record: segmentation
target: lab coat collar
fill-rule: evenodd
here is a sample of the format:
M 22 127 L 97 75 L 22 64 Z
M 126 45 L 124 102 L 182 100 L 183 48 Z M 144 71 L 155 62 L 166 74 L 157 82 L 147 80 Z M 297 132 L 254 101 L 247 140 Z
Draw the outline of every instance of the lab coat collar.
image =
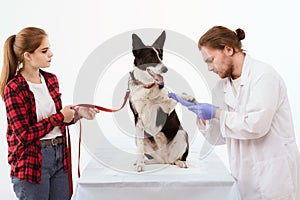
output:
M 224 86 L 225 99 L 225 103 L 233 109 L 235 109 L 237 105 L 238 101 L 238 97 L 240 92 L 239 91 L 238 96 L 235 97 L 233 92 L 232 89 L 231 82 L 230 78 L 226 78 L 226 80 Z M 241 90 L 244 84 L 245 86 L 245 84 L 248 79 L 250 68 L 249 64 L 251 60 L 251 58 L 250 56 L 246 54 L 245 57 L 242 69 L 241 79 L 240 86 L 241 86 L 240 88 Z
M 245 54 L 245 57 L 242 69 L 241 80 L 240 86 L 243 86 L 246 82 L 248 79 L 250 68 L 250 64 L 249 64 L 252 58 L 249 56 L 251 55 Z

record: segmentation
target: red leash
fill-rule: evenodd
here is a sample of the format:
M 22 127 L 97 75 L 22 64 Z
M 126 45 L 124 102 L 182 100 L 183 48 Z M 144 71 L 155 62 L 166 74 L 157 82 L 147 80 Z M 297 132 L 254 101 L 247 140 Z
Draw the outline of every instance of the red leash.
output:
M 104 107 L 91 104 L 79 104 L 75 106 L 78 106 L 90 108 L 97 108 L 99 110 L 107 112 L 116 112 L 122 109 L 125 105 L 129 96 L 130 92 L 128 89 L 126 92 L 122 106 L 118 109 L 109 109 Z
M 72 172 L 72 166 L 71 149 L 71 144 L 69 131 L 69 127 L 67 125 L 66 127 L 66 133 L 67 141 L 67 145 L 68 159 L 67 158 L 68 162 L 68 172 L 69 188 L 70 197 L 71 199 L 73 193 L 73 189 Z
M 127 90 L 125 96 L 124 95 L 124 100 L 122 106 L 118 109 L 109 109 L 101 106 L 90 104 L 78 104 L 75 106 L 79 106 L 89 108 L 96 108 L 101 111 L 108 112 L 116 112 L 120 110 L 125 106 L 127 101 L 129 97 L 130 92 L 131 91 Z M 68 127 L 67 125 L 68 146 L 68 156 L 69 176 L 69 180 L 70 196 L 72 196 L 73 192 L 72 176 L 72 172 L 71 155 L 71 144 L 69 132 Z M 79 119 L 80 125 L 79 139 L 78 156 L 78 177 L 80 177 L 80 155 L 81 149 L 80 151 L 81 143 L 82 127 L 81 122 Z

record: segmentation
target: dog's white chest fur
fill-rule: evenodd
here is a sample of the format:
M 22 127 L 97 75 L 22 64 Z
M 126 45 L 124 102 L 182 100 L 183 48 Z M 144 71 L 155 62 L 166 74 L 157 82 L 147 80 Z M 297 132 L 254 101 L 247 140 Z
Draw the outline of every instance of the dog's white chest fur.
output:
M 156 86 L 148 90 L 142 87 L 140 87 L 134 90 L 131 91 L 133 91 L 130 97 L 130 101 L 131 101 L 133 106 L 137 113 L 139 113 L 139 122 L 143 127 L 145 131 L 152 135 L 156 134 L 161 130 L 162 126 L 157 126 L 156 123 L 153 123 L 154 119 L 158 119 L 159 118 L 157 110 L 160 109 L 165 113 L 168 114 L 172 112 L 175 108 L 175 106 L 177 102 L 172 99 L 168 97 L 168 91 L 165 89 L 160 89 Z
M 172 99 L 168 97 L 168 92 L 165 88 L 161 89 L 160 89 L 156 86 L 150 89 L 144 89 L 143 87 L 137 86 L 136 90 L 135 88 L 131 89 L 132 92 L 130 96 L 130 101 L 134 104 L 135 108 L 138 112 L 139 113 L 144 113 L 146 109 L 152 108 L 153 106 L 158 105 L 162 108 L 165 113 L 170 113 L 174 108 L 177 103 L 177 102 Z

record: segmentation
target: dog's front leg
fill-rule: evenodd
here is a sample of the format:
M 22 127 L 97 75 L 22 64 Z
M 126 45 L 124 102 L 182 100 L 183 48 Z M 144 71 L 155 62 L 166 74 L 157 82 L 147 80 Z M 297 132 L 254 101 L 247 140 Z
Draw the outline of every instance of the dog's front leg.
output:
M 137 124 L 136 129 L 136 135 L 137 155 L 136 170 L 137 172 L 141 172 L 144 171 L 145 164 L 144 159 L 144 129 L 142 128 Z

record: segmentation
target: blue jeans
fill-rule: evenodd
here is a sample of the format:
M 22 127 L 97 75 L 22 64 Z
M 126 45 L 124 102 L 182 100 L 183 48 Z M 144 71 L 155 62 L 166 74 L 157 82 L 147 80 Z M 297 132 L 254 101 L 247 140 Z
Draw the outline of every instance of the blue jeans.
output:
M 64 145 L 60 144 L 55 146 L 42 147 L 42 165 L 41 182 L 38 184 L 34 184 L 20 179 L 15 177 L 11 177 L 14 191 L 16 195 L 19 200 L 70 200 L 69 188 L 68 173 L 63 172 L 63 146 Z

